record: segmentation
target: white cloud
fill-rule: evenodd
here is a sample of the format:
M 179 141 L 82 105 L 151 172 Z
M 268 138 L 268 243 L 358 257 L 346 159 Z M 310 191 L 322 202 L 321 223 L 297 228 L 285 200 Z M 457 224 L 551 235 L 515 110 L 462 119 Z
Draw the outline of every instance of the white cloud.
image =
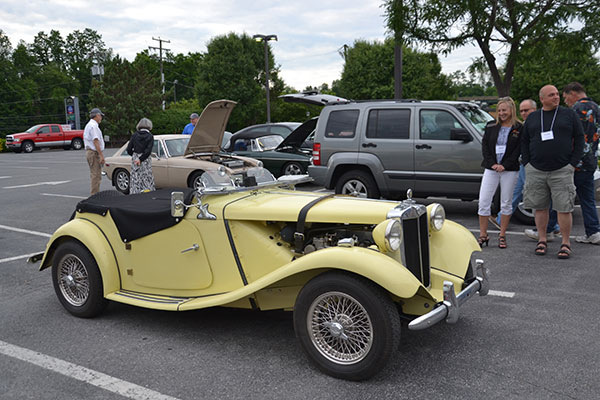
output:
M 336 51 L 345 44 L 352 45 L 356 39 L 383 40 L 386 35 L 384 11 L 379 0 L 313 0 L 276 2 L 264 0 L 247 1 L 239 0 L 181 0 L 177 2 L 162 0 L 106 0 L 99 3 L 82 0 L 2 0 L 0 15 L 3 30 L 14 46 L 21 40 L 30 43 L 39 31 L 58 30 L 65 37 L 69 32 L 89 28 L 98 32 L 107 46 L 121 56 L 131 60 L 139 52 L 159 43 L 151 39 L 158 36 L 171 42 L 163 44 L 175 54 L 206 51 L 206 43 L 213 37 L 231 32 L 253 34 L 257 33 L 278 35 L 278 42 L 270 42 L 275 59 L 287 84 L 298 89 L 332 82 L 340 77 L 343 61 Z M 479 52 L 474 48 L 463 55 L 453 55 L 441 59 L 444 73 L 466 68 Z

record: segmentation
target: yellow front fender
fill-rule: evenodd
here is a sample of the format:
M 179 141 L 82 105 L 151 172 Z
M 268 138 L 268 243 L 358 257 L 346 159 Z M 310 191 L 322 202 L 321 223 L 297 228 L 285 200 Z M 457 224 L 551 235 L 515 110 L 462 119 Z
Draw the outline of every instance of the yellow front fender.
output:
M 88 249 L 94 258 L 99 268 L 103 282 L 104 295 L 117 291 L 121 288 L 120 278 L 118 266 L 113 250 L 101 230 L 93 223 L 84 219 L 74 219 L 59 227 L 58 229 L 49 240 L 41 263 L 40 270 L 46 269 L 52 265 L 54 253 L 60 244 L 66 241 L 74 240 L 79 242 Z
M 346 248 L 342 247 L 331 247 L 311 253 L 289 263 L 245 286 L 237 290 L 216 296 L 199 298 L 188 301 L 179 306 L 179 310 L 189 310 L 227 304 L 251 295 L 280 281 L 306 271 L 335 269 L 348 271 L 364 277 L 376 283 L 397 297 L 408 299 L 414 296 L 422 285 L 408 270 L 395 260 L 375 250 L 359 247 Z M 281 307 L 287 307 L 290 305 L 281 303 Z

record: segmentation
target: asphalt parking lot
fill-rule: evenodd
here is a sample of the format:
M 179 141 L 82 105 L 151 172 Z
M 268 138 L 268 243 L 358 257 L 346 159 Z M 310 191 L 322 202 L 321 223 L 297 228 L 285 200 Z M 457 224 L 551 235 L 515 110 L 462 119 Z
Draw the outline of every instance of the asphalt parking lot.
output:
M 24 154 L 0 153 L 0 395 L 0 399 L 196 399 L 207 398 L 232 399 L 311 399 L 334 398 L 357 399 L 598 399 L 600 360 L 598 333 L 600 309 L 600 246 L 573 243 L 573 254 L 570 260 L 557 260 L 559 241 L 550 242 L 548 256 L 534 256 L 535 243 L 522 235 L 525 226 L 511 222 L 507 250 L 497 248 L 497 231 L 491 230 L 490 245 L 480 254 L 490 269 L 492 294 L 471 299 L 461 311 L 461 318 L 456 325 L 439 324 L 425 331 L 414 332 L 404 329 L 399 350 L 385 370 L 368 382 L 348 382 L 325 376 L 311 366 L 295 341 L 291 313 L 211 309 L 177 313 L 140 309 L 112 302 L 102 316 L 94 319 L 77 319 L 66 312 L 56 298 L 48 269 L 39 273 L 38 266 L 25 263 L 27 255 L 42 251 L 51 233 L 69 218 L 78 202 L 89 195 L 89 172 L 83 151 L 50 150 Z M 476 203 L 441 199 L 448 217 L 475 231 L 477 227 Z M 584 233 L 580 208 L 575 209 L 573 236 Z M 103 177 L 101 190 L 112 190 L 109 181 Z M 322 190 L 312 184 L 300 190 Z

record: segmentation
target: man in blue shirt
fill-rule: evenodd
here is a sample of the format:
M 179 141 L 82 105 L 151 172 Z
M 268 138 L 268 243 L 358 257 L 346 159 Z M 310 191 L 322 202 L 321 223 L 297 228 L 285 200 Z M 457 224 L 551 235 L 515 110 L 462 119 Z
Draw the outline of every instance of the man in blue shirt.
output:
M 191 122 L 186 125 L 182 133 L 183 134 L 191 135 L 193 132 L 195 126 L 199 118 L 198 114 L 193 112 L 190 116 L 190 120 Z

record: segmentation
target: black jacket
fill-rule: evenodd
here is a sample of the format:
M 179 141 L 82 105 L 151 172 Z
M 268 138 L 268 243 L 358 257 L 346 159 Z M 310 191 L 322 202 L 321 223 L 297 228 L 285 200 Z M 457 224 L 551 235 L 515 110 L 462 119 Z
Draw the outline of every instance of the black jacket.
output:
M 521 152 L 521 131 L 522 125 L 520 122 L 516 122 L 516 124 L 511 127 L 508 138 L 506 151 L 500 164 L 508 171 L 519 171 L 519 156 Z M 487 169 L 492 169 L 493 164 L 497 164 L 496 157 L 496 149 L 495 149 L 501 125 L 491 121 L 486 127 L 482 141 L 482 147 L 483 161 L 481 165 Z
M 142 129 L 142 130 L 135 132 L 132 136 L 127 147 L 127 152 L 129 155 L 133 155 L 133 153 L 141 153 L 140 160 L 142 162 L 148 158 L 151 154 L 152 149 L 153 145 L 153 136 L 147 129 Z

